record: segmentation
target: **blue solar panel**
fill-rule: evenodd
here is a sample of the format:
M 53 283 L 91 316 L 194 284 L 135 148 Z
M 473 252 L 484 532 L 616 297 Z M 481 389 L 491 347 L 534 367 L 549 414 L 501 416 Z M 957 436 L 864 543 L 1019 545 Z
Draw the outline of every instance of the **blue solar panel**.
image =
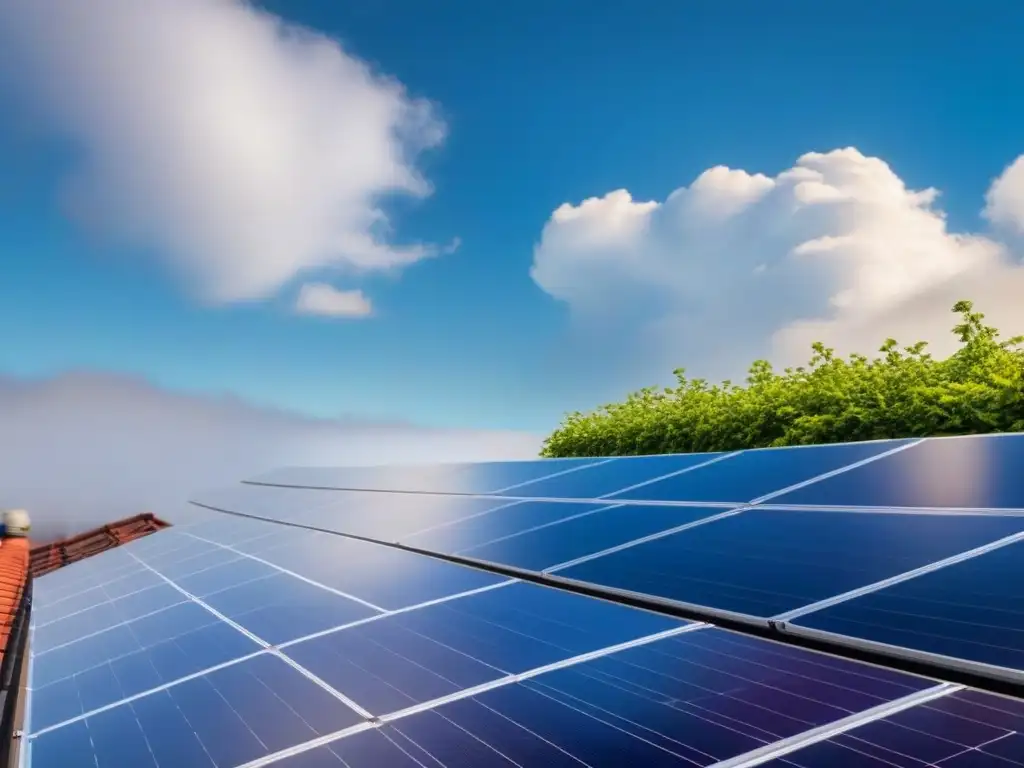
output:
M 1017 670 L 1024 680 L 1024 604 L 1024 573 L 1024 542 L 1009 545 L 796 619 L 795 625 L 881 643 Z
M 498 539 L 551 525 L 580 516 L 591 517 L 595 511 L 608 508 L 607 504 L 587 504 L 541 501 L 515 502 L 508 506 L 443 525 L 430 527 L 399 539 L 403 543 L 432 551 L 454 553 L 480 546 Z
M 763 764 L 775 768 L 832 768 L 850 766 L 869 768 L 924 768 L 937 765 L 947 768 L 1004 768 L 1024 764 L 1024 702 L 966 690 L 903 711 L 890 717 L 874 721 L 832 738 Z
M 432 527 L 446 524 L 506 505 L 511 502 L 501 500 L 427 494 L 399 494 L 351 491 L 311 491 L 303 489 L 239 485 L 244 490 L 197 497 L 196 502 L 217 509 L 251 515 L 272 520 L 284 520 L 389 541 Z M 231 536 L 231 528 L 224 529 L 223 524 L 215 528 L 209 525 L 218 541 Z M 262 494 L 272 494 L 273 501 L 262 498 Z
M 704 766 L 930 688 L 931 681 L 718 630 L 705 628 L 539 675 L 388 722 L 383 727 L 354 734 L 274 763 L 277 768 L 361 768 L 381 765 L 510 766 Z
M 634 457 L 623 457 L 589 466 L 570 472 L 516 486 L 506 493 L 519 497 L 595 499 L 670 474 L 690 470 L 696 466 L 720 459 L 726 455 L 722 453 L 705 453 Z
M 720 508 L 690 507 L 667 507 L 642 505 L 614 507 L 543 528 L 522 533 L 457 551 L 460 555 L 531 570 L 545 570 L 619 546 L 642 537 L 694 524 L 729 512 Z M 409 540 L 410 545 L 423 546 L 417 540 Z
M 257 477 L 251 481 L 265 484 L 315 488 L 390 491 L 413 491 L 441 493 L 487 494 L 556 474 L 576 470 L 604 459 L 574 458 L 570 459 L 551 459 L 511 462 L 496 462 L 465 464 L 443 464 L 419 466 L 406 466 L 322 468 L 316 467 L 283 468 Z
M 1024 441 L 1018 436 L 995 435 L 929 440 L 894 455 L 782 496 L 775 501 L 787 504 L 838 504 L 842 505 L 965 508 L 1024 508 L 1024 484 L 1020 480 L 1024 457 Z
M 540 586 L 517 584 L 453 601 L 387 617 L 285 647 L 286 654 L 375 715 L 381 715 L 532 669 L 637 638 L 681 627 L 686 622 Z
M 191 768 L 236 766 L 361 721 L 361 717 L 345 704 L 272 655 L 262 655 L 173 686 L 39 735 L 31 741 L 32 768 L 114 768 Z
M 733 516 L 635 546 L 559 571 L 559 575 L 592 583 L 754 616 L 770 617 L 880 581 L 1024 530 L 1024 517 L 964 515 L 908 515 L 856 512 L 798 511 L 754 508 Z
M 610 499 L 665 501 L 700 501 L 745 503 L 839 468 L 880 455 L 911 441 L 883 441 L 885 442 L 832 445 L 827 446 L 768 449 L 748 451 L 722 461 L 624 492 L 609 494 Z

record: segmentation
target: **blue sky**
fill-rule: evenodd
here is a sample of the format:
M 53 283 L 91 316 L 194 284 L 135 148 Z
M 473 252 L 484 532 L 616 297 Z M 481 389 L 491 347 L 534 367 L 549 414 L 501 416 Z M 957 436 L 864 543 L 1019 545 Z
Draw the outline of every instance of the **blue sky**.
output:
M 59 81 L 76 53 L 88 53 L 119 29 L 145 40 L 144 20 L 118 21 L 119 0 L 97 0 L 97 22 L 64 48 L 28 10 L 0 10 L 0 24 L 21 39 L 4 82 L 0 135 L 0 242 L 5 278 L 0 284 L 0 373 L 43 377 L 71 369 L 133 373 L 185 393 L 231 392 L 254 402 L 307 413 L 458 427 L 548 431 L 566 409 L 587 408 L 664 377 L 678 364 L 700 375 L 729 375 L 760 354 L 781 360 L 810 333 L 851 349 L 881 341 L 890 326 L 911 335 L 946 335 L 948 300 L 960 286 L 1003 323 L 1023 315 L 1011 297 L 978 295 L 994 284 L 1018 286 L 1017 236 L 1024 217 L 1024 186 L 1009 176 L 999 203 L 982 216 L 991 184 L 1024 150 L 1024 51 L 1018 43 L 1024 8 L 1019 2 L 673 2 L 634 4 L 525 0 L 515 3 L 450 2 L 427 4 L 396 0 L 355 3 L 264 2 L 260 9 L 340 43 L 344 52 L 405 86 L 407 99 L 426 99 L 445 135 L 408 161 L 430 186 L 430 194 L 385 196 L 389 244 L 432 243 L 440 253 L 389 272 L 314 269 L 296 273 L 255 299 L 207 300 L 194 269 L 172 267 L 178 245 L 159 235 L 124 241 L 67 212 L 66 182 L 101 155 L 123 169 L 161 146 L 126 142 L 104 127 L 146 108 L 161 116 L 160 93 L 180 100 L 167 108 L 188 109 L 194 72 L 169 71 L 167 61 L 116 59 L 116 68 L 84 67 L 82 89 L 131 72 L 145 87 L 145 100 L 125 84 L 65 110 Z M 866 184 L 850 204 L 808 224 L 790 225 L 791 201 L 780 192 L 747 220 L 718 225 L 712 249 L 698 214 L 680 214 L 686 234 L 673 238 L 664 219 L 616 240 L 592 221 L 596 239 L 548 223 L 557 208 L 626 188 L 634 201 L 660 201 L 720 164 L 774 179 L 806 154 L 850 147 L 888 164 L 890 175 L 911 190 L 938 189 L 942 195 L 922 208 Z M 364 293 L 374 307 L 370 317 L 311 316 L 293 310 L 297 286 L 313 280 Z M 796 245 L 829 236 L 853 237 L 860 244 L 827 269 L 796 270 Z M 854 158 L 837 171 L 832 155 L 814 166 L 831 188 L 882 170 Z M 345 126 L 361 125 L 363 102 L 347 103 L 342 84 L 329 90 Z M 204 23 L 213 0 L 187 0 L 178 29 Z M 241 133 L 265 115 L 289 115 L 287 99 L 238 116 Z M 779 264 L 777 281 L 751 295 L 746 274 Z M 864 312 L 852 316 L 837 298 L 850 290 Z M 155 161 L 147 190 L 174 173 Z M 892 243 L 892 263 L 879 265 L 879 242 Z M 930 215 L 946 212 L 948 230 L 933 232 Z M 982 236 L 981 248 L 962 246 L 958 233 Z M 547 264 L 549 278 L 530 277 L 535 260 Z M 71 3 L 45 0 L 57 19 Z M 341 163 L 339 184 L 360 174 Z M 899 273 L 903 282 L 881 286 L 879 276 Z M 256 82 L 264 71 L 254 65 L 245 77 Z M 895 214 L 874 215 L 892 202 Z

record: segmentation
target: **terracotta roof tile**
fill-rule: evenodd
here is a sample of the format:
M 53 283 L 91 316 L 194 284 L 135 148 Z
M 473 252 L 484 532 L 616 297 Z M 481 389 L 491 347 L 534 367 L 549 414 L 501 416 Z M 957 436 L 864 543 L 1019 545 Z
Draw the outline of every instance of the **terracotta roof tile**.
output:
M 149 513 L 144 513 L 103 526 L 66 539 L 37 547 L 31 550 L 30 555 L 29 566 L 34 577 L 38 577 L 69 564 L 89 557 L 167 527 L 167 523 Z M 4 578 L 2 566 L 0 567 L 0 584 Z
M 30 556 L 29 541 L 20 537 L 0 540 L 0 660 L 2 660 L 27 578 Z

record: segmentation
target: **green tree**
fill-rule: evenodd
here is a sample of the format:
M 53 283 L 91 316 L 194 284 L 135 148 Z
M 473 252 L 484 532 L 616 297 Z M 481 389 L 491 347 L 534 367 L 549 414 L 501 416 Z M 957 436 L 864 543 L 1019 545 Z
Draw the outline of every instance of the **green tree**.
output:
M 648 387 L 628 395 L 624 402 L 606 404 L 589 413 L 571 412 L 543 444 L 542 457 L 593 456 L 722 451 L 761 447 L 1024 430 L 1024 335 L 1002 340 L 997 329 L 984 324 L 984 316 L 966 299 L 953 305 L 961 320 L 953 329 L 961 345 L 957 351 L 942 361 L 930 356 L 925 341 L 901 348 L 895 339 L 887 339 L 874 359 L 855 354 L 845 359 L 820 343 L 813 344 L 809 365 L 777 372 L 766 359 L 752 363 L 744 386 L 727 381 L 714 385 L 702 379 L 688 379 L 683 369 L 675 370 L 676 386 L 662 389 Z

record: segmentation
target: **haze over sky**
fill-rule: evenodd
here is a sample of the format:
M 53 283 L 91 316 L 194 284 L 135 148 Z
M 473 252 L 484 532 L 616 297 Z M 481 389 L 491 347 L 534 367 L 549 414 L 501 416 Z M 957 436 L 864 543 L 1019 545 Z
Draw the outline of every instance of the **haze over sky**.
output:
M 528 455 L 568 409 L 586 409 L 647 384 L 670 382 L 677 365 L 698 376 L 739 379 L 757 356 L 782 365 L 806 361 L 811 340 L 871 354 L 887 335 L 951 351 L 952 302 L 969 297 L 1006 332 L 1024 332 L 1024 46 L 1020 45 L 1024 6 L 1016 0 L 825 3 L 814 0 L 605 3 L 592 0 L 288 2 L 243 3 L 238 0 L 0 0 L 0 335 L 0 399 L 34 392 L 44 411 L 68 408 L 63 426 L 80 434 L 114 422 L 126 437 L 107 452 L 109 468 L 152 467 L 130 447 L 148 439 L 210 445 L 182 419 L 156 419 L 166 434 L 122 415 L 126 398 L 171 399 L 205 414 L 226 393 L 294 425 L 298 436 L 313 422 L 371 447 L 374 423 L 406 424 L 405 452 L 430 458 L 436 428 L 466 439 L 450 455 Z M 261 440 L 242 430 L 209 455 L 246 455 L 230 471 L 273 461 L 329 459 L 271 431 Z M 38 481 L 31 473 L 23 497 L 32 502 Z M 147 500 L 144 488 L 121 506 Z

